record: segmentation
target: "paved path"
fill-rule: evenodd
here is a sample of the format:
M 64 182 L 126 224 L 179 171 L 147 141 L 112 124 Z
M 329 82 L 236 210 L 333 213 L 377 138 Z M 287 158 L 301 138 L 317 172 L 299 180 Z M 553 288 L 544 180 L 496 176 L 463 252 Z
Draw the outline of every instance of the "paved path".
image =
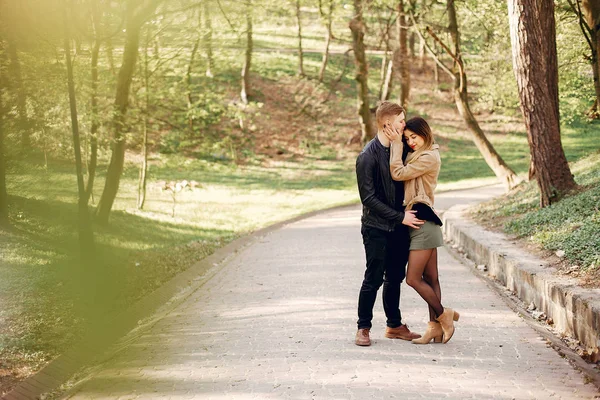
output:
M 354 346 L 357 297 L 364 269 L 364 254 L 359 229 L 360 210 L 356 207 L 321 214 L 286 226 L 269 234 L 240 253 L 208 283 L 107 364 L 73 395 L 72 399 L 406 399 L 420 398 L 487 399 L 589 399 L 598 394 L 594 386 L 584 384 L 584 377 L 574 370 L 472 273 L 444 249 L 440 249 L 440 274 L 444 300 L 462 313 L 455 335 L 448 344 L 418 346 L 405 341 L 383 338 L 385 322 L 380 299 L 376 303 L 372 347 Z M 426 325 L 427 311 L 425 303 L 404 283 L 401 302 L 404 318 L 413 330 L 422 331 Z M 442 208 L 458 201 L 479 199 L 471 192 L 440 195 Z M 483 198 L 492 194 L 489 190 L 479 192 Z

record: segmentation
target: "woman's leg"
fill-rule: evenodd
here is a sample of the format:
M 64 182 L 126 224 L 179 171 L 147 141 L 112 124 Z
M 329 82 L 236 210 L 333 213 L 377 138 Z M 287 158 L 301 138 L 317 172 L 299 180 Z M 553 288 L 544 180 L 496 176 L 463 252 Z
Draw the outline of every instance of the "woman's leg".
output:
M 439 282 L 438 275 L 437 252 L 437 247 L 432 252 L 430 257 L 427 263 L 423 274 L 423 278 L 431 287 L 437 296 L 437 297 L 441 304 L 441 288 Z M 435 312 L 431 306 L 429 306 L 430 321 L 436 321 L 436 317 Z
M 423 278 L 424 272 L 430 258 L 435 249 L 424 249 L 422 250 L 410 250 L 409 257 L 406 281 L 408 285 L 414 288 L 433 310 L 436 317 L 442 314 L 444 310 L 438 297 L 438 296 L 434 290 Z

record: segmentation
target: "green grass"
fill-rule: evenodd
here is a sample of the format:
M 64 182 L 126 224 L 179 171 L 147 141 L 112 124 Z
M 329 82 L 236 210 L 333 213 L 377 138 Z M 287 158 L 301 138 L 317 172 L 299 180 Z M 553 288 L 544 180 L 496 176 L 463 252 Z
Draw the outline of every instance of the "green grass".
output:
M 92 266 L 78 258 L 76 187 L 72 166 L 69 162 L 51 161 L 48 171 L 29 163 L 13 168 L 8 176 L 10 197 L 10 216 L 15 229 L 11 232 L 0 232 L 2 259 L 0 263 L 1 326 L 10 327 L 10 331 L 0 330 L 0 358 L 9 363 L 30 362 L 33 357 L 38 365 L 62 352 L 80 332 L 82 320 L 93 318 L 82 305 L 101 300 L 102 306 L 94 305 L 95 312 L 108 312 L 125 307 L 233 239 L 249 232 L 312 210 L 357 201 L 352 161 L 316 161 L 301 163 L 280 163 L 271 168 L 213 163 L 175 156 L 157 155 L 152 162 L 147 202 L 143 212 L 136 209 L 137 168 L 128 163 L 122 179 L 118 197 L 107 227 L 95 226 L 97 253 Z M 178 193 L 174 218 L 172 214 L 173 201 L 170 193 L 160 189 L 159 180 L 197 180 L 202 185 L 197 190 Z M 103 186 L 104 177 L 99 175 L 94 196 L 97 200 Z M 106 171 L 106 165 L 102 165 L 98 171 Z M 90 290 L 96 297 L 91 299 Z
M 565 252 L 565 259 L 585 270 L 594 270 L 600 266 L 600 152 L 597 152 L 572 164 L 571 168 L 578 184 L 582 186 L 581 191 L 543 209 L 539 209 L 539 195 L 536 182 L 529 182 L 510 194 L 475 207 L 471 214 L 477 219 L 482 220 L 489 225 L 495 220 L 503 221 L 501 228 L 506 232 L 551 251 L 561 250 Z
M 466 131 L 453 126 L 433 121 L 432 126 L 436 135 L 436 140 L 441 145 L 442 167 L 439 178 L 440 182 L 448 182 L 463 179 L 473 179 L 494 176 L 492 171 L 487 165 Z M 517 174 L 525 176 L 528 170 L 530 157 L 526 133 L 513 131 L 506 133 L 495 123 L 488 123 L 489 127 L 483 129 L 491 143 L 504 160 Z M 563 148 L 568 161 L 573 162 L 588 154 L 591 149 L 595 149 L 600 141 L 600 123 L 579 120 L 571 125 L 563 125 L 561 133 Z

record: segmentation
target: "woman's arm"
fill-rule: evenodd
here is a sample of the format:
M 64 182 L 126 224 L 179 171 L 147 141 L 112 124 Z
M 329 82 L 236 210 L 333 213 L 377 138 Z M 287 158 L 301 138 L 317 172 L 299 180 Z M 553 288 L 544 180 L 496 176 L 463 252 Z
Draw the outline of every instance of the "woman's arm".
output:
M 393 180 L 400 181 L 406 181 L 415 178 L 435 169 L 438 162 L 432 154 L 425 153 L 406 165 L 403 164 L 402 157 L 404 143 L 400 140 L 392 141 L 390 152 L 390 171 Z

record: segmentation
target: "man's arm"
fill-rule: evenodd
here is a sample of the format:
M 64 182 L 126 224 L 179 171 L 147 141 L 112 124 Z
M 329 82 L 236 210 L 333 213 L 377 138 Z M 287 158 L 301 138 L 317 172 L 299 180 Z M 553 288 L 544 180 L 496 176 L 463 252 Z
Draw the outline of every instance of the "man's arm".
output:
M 391 207 L 380 201 L 375 195 L 375 190 L 373 177 L 375 168 L 377 167 L 375 160 L 372 158 L 366 157 L 364 153 L 359 155 L 356 162 L 356 170 L 358 187 L 361 201 L 364 205 L 380 216 L 388 220 L 401 224 L 405 216 L 405 212 L 400 212 L 395 210 Z

